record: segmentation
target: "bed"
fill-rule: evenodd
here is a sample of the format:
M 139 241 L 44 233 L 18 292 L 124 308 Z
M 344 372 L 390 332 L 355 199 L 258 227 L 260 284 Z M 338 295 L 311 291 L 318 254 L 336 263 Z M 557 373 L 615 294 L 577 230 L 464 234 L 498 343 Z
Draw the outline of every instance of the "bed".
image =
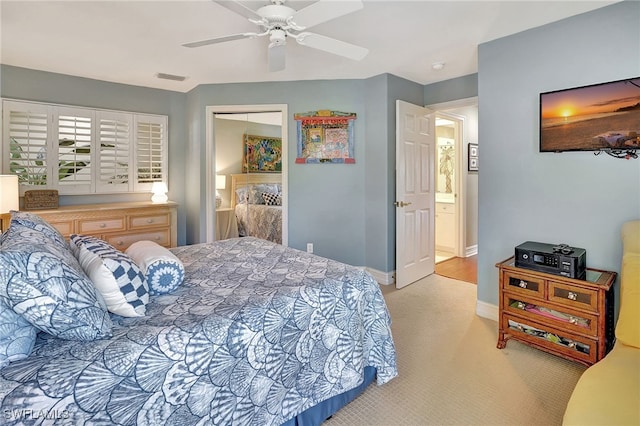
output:
M 107 318 L 93 312 L 91 318 L 99 318 L 94 329 L 108 323 L 110 336 L 88 339 L 60 338 L 39 330 L 29 356 L 13 360 L 0 369 L 0 400 L 5 424 L 45 424 L 49 423 L 143 425 L 172 424 L 276 425 L 319 424 L 353 398 L 375 379 L 380 386 L 397 375 L 395 349 L 390 330 L 390 318 L 377 282 L 364 270 L 251 236 L 169 249 L 184 267 L 184 281 L 171 292 L 149 296 L 144 316 L 126 317 L 110 313 Z M 59 243 L 58 236 L 39 236 L 46 246 L 29 245 L 31 252 L 54 254 L 71 266 L 73 261 L 69 254 L 51 248 Z M 0 239 L 1 271 L 13 270 L 7 259 L 16 249 L 16 233 L 7 238 L 14 223 Z M 0 291 L 0 307 L 12 306 L 11 291 Z M 92 310 L 101 304 L 91 297 L 84 295 Z M 41 231 L 28 231 L 29 238 Z
M 263 173 L 261 174 L 232 174 L 231 195 L 231 206 L 235 211 L 238 228 L 238 236 L 251 236 L 282 244 L 282 186 L 280 173 Z

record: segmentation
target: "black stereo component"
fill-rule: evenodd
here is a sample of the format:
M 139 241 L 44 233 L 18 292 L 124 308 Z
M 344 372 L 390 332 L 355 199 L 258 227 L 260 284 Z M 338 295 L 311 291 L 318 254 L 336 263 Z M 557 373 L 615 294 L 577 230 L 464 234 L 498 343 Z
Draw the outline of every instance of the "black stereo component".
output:
M 586 275 L 586 249 L 571 247 L 565 244 L 554 245 L 536 242 L 528 241 L 521 244 L 515 248 L 515 266 L 528 269 L 580 279 L 585 279 Z

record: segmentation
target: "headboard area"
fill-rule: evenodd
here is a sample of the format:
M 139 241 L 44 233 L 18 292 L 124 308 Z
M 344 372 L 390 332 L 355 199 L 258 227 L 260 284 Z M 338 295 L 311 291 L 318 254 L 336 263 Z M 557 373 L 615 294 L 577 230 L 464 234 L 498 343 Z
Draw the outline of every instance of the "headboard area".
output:
M 270 183 L 268 184 L 277 183 L 282 183 L 282 177 L 281 173 L 256 173 L 250 174 L 244 173 L 242 174 L 231 174 L 231 208 L 235 208 L 237 201 L 237 197 L 236 190 L 245 186 L 256 184 Z

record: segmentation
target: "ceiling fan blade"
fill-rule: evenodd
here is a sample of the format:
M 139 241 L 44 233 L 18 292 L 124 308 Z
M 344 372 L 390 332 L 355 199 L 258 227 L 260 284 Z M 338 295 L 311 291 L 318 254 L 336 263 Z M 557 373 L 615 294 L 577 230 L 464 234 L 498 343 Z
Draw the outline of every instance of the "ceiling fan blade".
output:
M 297 11 L 293 16 L 293 21 L 296 25 L 306 29 L 319 24 L 359 10 L 363 8 L 363 3 L 359 0 L 338 1 L 326 0 L 321 0 Z
M 216 3 L 248 19 L 262 19 L 262 17 L 256 13 L 256 11 L 235 0 L 212 0 Z
M 285 65 L 286 45 L 281 44 L 277 45 L 269 46 L 268 54 L 269 70 L 271 72 L 281 71 L 285 69 Z
M 321 50 L 351 59 L 356 60 L 361 60 L 368 54 L 369 50 L 365 48 L 341 41 L 336 39 L 313 33 L 309 33 L 305 32 L 298 35 L 296 40 L 299 44 Z
M 231 41 L 246 38 L 253 38 L 259 35 L 255 33 L 243 33 L 241 34 L 237 34 L 226 36 L 195 42 L 187 43 L 181 46 L 192 48 Z

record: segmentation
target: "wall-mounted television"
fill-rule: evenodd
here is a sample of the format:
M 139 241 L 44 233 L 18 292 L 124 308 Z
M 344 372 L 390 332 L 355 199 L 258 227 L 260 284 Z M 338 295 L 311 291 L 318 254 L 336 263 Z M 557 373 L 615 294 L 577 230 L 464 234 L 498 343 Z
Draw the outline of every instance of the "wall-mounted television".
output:
M 640 146 L 640 77 L 543 93 L 540 94 L 540 152 L 585 151 L 636 151 Z

